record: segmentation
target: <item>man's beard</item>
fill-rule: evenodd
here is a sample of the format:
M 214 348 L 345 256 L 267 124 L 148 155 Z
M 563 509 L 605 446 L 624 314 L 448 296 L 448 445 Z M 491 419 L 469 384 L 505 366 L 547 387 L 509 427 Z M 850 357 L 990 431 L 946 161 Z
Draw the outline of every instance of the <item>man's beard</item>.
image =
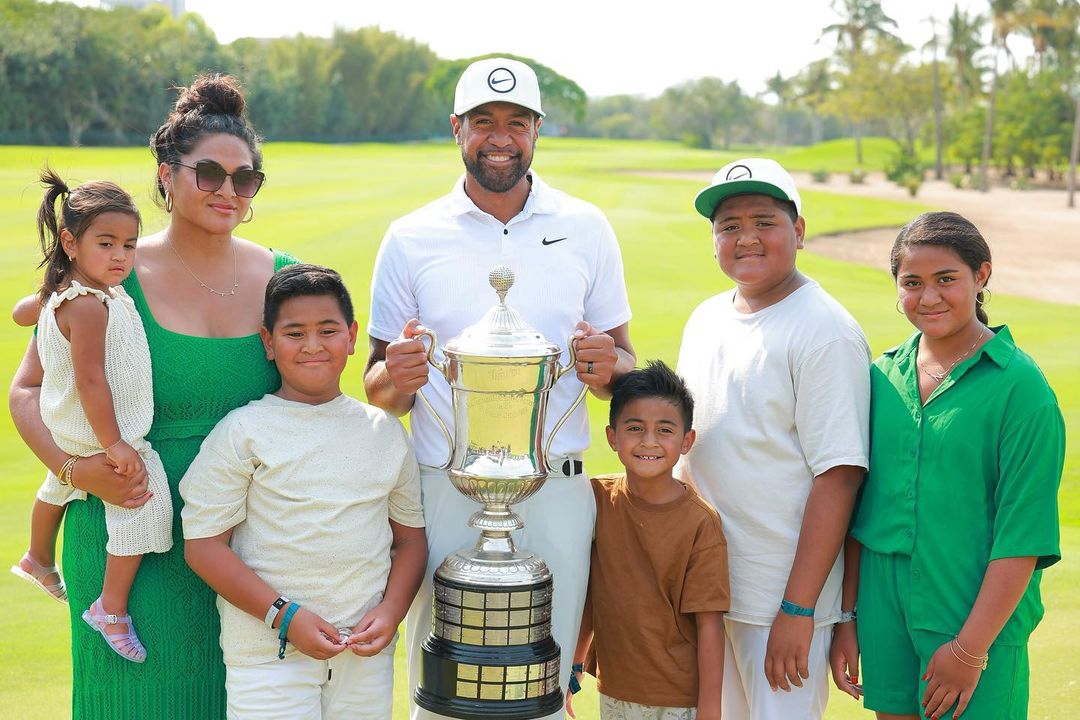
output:
M 506 164 L 505 168 L 496 171 L 483 162 L 482 155 L 478 153 L 475 159 L 468 158 L 463 151 L 462 155 L 464 164 L 468 173 L 476 180 L 481 187 L 490 192 L 500 193 L 509 192 L 529 171 L 530 163 L 524 161 L 523 156 L 519 154 Z

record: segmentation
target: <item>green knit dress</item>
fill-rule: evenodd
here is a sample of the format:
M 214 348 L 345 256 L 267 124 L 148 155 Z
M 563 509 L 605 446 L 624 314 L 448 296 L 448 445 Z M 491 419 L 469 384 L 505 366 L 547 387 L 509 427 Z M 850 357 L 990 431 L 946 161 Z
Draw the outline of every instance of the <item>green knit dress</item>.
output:
M 103 638 L 81 619 L 81 613 L 100 595 L 103 580 L 107 537 L 102 502 L 95 497 L 68 505 L 64 527 L 63 566 L 68 590 L 72 629 L 73 685 L 72 713 L 74 720 L 220 720 L 225 717 L 224 667 L 219 642 L 219 622 L 214 593 L 185 563 L 178 485 L 206 435 L 226 413 L 280 387 L 280 378 L 273 364 L 267 361 L 259 335 L 231 338 L 207 338 L 177 334 L 159 326 L 153 317 L 134 271 L 123 284 L 142 316 L 152 359 L 155 410 L 153 424 L 147 438 L 163 460 L 172 496 L 174 545 L 170 553 L 145 555 L 130 596 L 129 610 L 148 655 L 145 664 L 130 663 L 108 648 Z M 275 271 L 297 260 L 275 251 Z

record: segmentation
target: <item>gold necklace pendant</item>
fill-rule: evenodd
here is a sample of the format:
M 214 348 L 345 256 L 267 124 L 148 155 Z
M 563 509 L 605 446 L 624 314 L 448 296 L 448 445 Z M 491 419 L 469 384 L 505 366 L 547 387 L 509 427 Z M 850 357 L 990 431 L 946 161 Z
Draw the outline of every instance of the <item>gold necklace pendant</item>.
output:
M 925 365 L 917 363 L 917 367 L 927 375 L 938 383 L 941 383 L 961 361 L 969 356 L 974 350 L 984 335 L 984 331 L 981 330 L 972 345 L 964 352 L 960 355 L 945 369 L 940 373 L 935 373 L 928 369 Z
M 226 297 L 235 295 L 239 286 L 237 268 L 237 261 L 235 248 L 235 244 L 230 239 L 230 246 L 232 251 L 233 267 L 233 284 L 231 289 L 227 291 L 218 290 L 206 284 L 202 279 L 197 276 L 184 260 L 172 242 L 171 238 L 168 238 L 167 243 L 182 265 L 188 272 L 199 284 L 203 288 L 212 293 L 221 297 Z

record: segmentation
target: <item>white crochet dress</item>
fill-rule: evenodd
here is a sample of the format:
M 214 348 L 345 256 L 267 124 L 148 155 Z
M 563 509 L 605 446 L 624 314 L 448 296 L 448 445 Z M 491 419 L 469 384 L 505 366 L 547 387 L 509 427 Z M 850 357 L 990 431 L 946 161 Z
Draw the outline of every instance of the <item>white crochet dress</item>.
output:
M 99 297 L 109 310 L 105 339 L 105 373 L 112 395 L 116 419 L 122 438 L 139 453 L 146 467 L 152 498 L 140 508 L 129 509 L 105 503 L 105 517 L 109 538 L 106 549 L 109 554 L 121 556 L 168 551 L 172 545 L 172 508 L 167 477 L 159 456 L 144 438 L 153 420 L 153 391 L 149 350 L 142 322 L 132 300 L 121 287 L 111 288 L 112 295 L 73 282 L 70 287 L 51 296 L 40 313 L 37 329 L 37 347 L 44 373 L 40 396 L 41 416 L 58 446 L 67 453 L 84 457 L 104 452 L 85 414 L 76 387 L 70 345 L 56 324 L 55 311 L 64 301 L 88 294 Z M 50 471 L 37 496 L 41 501 L 55 505 L 85 499 L 87 493 L 61 484 Z

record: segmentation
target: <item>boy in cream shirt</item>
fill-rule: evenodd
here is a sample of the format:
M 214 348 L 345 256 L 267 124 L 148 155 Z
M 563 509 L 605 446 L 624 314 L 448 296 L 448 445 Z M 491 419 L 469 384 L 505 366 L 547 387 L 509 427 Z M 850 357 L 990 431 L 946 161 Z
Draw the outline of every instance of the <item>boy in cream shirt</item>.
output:
M 292 265 L 278 272 L 268 283 L 262 335 L 268 358 L 275 362 L 283 379 L 281 389 L 228 414 L 210 434 L 181 482 L 186 558 L 193 569 L 218 593 L 229 718 L 284 718 L 309 720 L 391 717 L 394 634 L 414 598 L 427 558 L 416 461 L 401 423 L 383 411 L 350 398 L 340 391 L 340 375 L 354 349 L 357 329 L 348 293 L 336 272 L 313 265 Z
M 677 368 L 698 401 L 696 411 L 697 442 L 681 461 L 676 475 L 693 483 L 720 514 L 728 544 L 731 607 L 725 618 L 725 654 L 722 709 L 724 720 L 813 720 L 824 716 L 828 693 L 828 658 L 833 624 L 853 618 L 854 603 L 841 607 L 842 544 L 867 463 L 870 351 L 862 331 L 847 311 L 795 265 L 806 232 L 800 196 L 790 175 L 774 160 L 750 157 L 725 165 L 695 199 L 696 210 L 711 221 L 714 253 L 721 270 L 736 287 L 702 302 L 686 323 Z

